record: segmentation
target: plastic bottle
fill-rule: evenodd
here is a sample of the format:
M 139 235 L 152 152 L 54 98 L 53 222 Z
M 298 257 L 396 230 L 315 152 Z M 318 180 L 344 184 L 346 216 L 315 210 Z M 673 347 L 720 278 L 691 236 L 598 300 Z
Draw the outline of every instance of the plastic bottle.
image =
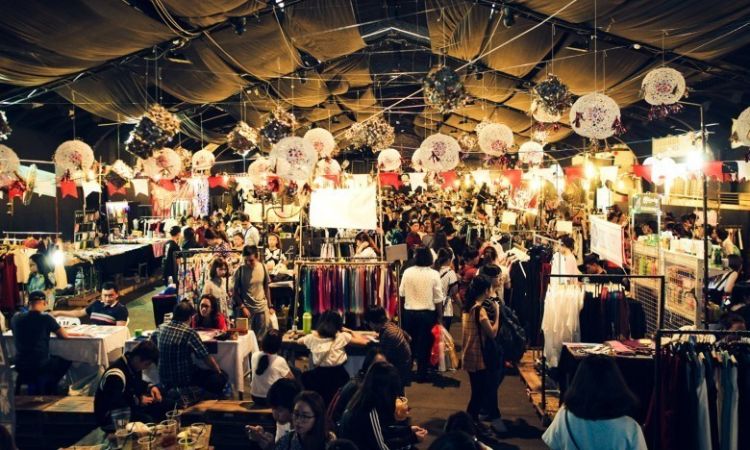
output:
M 173 277 L 169 275 L 167 283 L 167 287 L 176 287 L 174 283 Z
M 303 331 L 306 334 L 311 332 L 312 330 L 312 314 L 309 312 L 305 312 L 302 317 Z

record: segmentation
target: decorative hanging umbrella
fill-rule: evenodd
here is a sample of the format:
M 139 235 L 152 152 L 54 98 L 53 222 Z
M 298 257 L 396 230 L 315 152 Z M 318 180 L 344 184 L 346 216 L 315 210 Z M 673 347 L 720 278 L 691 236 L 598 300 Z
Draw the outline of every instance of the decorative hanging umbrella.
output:
M 271 151 L 270 155 L 271 159 L 288 163 L 288 167 L 286 166 L 282 168 L 278 167 L 276 171 L 277 175 L 288 180 L 303 181 L 307 180 L 311 175 L 317 161 L 317 153 L 311 144 L 303 138 L 297 137 L 287 137 L 278 142 Z
M 386 172 L 391 172 L 398 171 L 401 166 L 401 154 L 396 150 L 392 148 L 387 148 L 379 153 L 378 158 L 378 166 L 381 171 Z
M 643 97 L 647 103 L 651 105 L 649 113 L 649 119 L 660 118 L 664 118 L 673 113 L 677 113 L 682 109 L 682 105 L 678 103 L 686 93 L 686 83 L 682 74 L 674 69 L 666 67 L 662 67 L 650 71 L 644 78 L 641 91 Z
M 269 158 L 263 157 L 259 157 L 249 165 L 247 172 L 252 184 L 256 186 L 266 186 L 268 176 L 273 172 L 273 162 Z
M 60 179 L 66 178 L 74 181 L 90 179 L 90 171 L 94 165 L 95 159 L 92 148 L 87 144 L 80 140 L 70 140 L 62 143 L 55 151 L 54 157 L 56 176 Z
M 593 139 L 605 139 L 617 133 L 621 133 L 624 131 L 620 119 L 620 108 L 614 100 L 604 94 L 592 93 L 580 97 L 573 105 L 570 111 L 570 122 L 574 131 L 577 135 Z
M 0 144 L 0 188 L 9 186 L 10 185 L 17 180 L 17 176 L 20 166 L 20 161 L 16 153 L 10 148 L 4 145 Z
M 543 145 L 535 141 L 527 141 L 521 145 L 518 151 L 518 155 L 519 161 L 526 164 L 535 166 L 540 165 L 543 161 L 544 156 L 543 149 Z
M 413 153 L 411 159 L 412 169 L 419 172 L 423 171 L 424 167 L 422 160 L 423 156 L 421 148 L 417 148 Z
M 337 160 L 333 159 L 321 159 L 316 166 L 316 174 L 321 176 L 324 175 L 330 175 L 335 176 L 340 175 L 342 170 L 340 165 Z
M 460 146 L 454 138 L 445 134 L 437 133 L 426 138 L 420 146 L 420 159 L 425 170 L 435 172 L 443 172 L 451 170 L 458 165 L 460 157 Z
M 192 159 L 192 171 L 195 173 L 208 173 L 215 164 L 215 158 L 214 154 L 210 150 L 202 149 L 193 154 Z
M 161 180 L 172 180 L 178 176 L 182 171 L 182 161 L 179 155 L 172 148 L 163 148 L 154 152 L 152 156 L 143 162 L 143 172 L 151 179 L 157 182 Z
M 513 144 L 514 138 L 512 130 L 506 125 L 502 124 L 493 123 L 481 127 L 477 133 L 479 146 L 482 151 L 486 154 L 495 157 L 499 157 L 508 152 Z
M 315 128 L 306 132 L 304 139 L 310 143 L 316 151 L 319 158 L 329 158 L 333 156 L 336 149 L 336 142 L 333 135 L 327 130 L 323 128 Z

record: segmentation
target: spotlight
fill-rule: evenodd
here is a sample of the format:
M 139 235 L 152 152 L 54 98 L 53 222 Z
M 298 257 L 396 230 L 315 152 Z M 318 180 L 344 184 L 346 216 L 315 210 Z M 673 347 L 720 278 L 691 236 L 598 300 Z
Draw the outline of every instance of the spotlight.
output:
M 504 5 L 501 10 L 502 14 L 502 19 L 503 25 L 507 28 L 512 27 L 515 23 L 515 18 L 514 14 L 512 10 L 508 5 Z
M 243 35 L 246 30 L 247 21 L 246 17 L 235 17 L 230 19 L 230 22 L 234 28 L 235 33 L 238 35 Z

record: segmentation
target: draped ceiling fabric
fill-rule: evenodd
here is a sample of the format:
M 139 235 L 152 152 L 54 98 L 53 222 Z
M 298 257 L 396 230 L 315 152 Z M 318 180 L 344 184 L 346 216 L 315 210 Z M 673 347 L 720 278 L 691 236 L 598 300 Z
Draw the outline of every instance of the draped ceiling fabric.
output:
M 167 27 L 140 13 L 121 1 L 99 0 L 73 0 L 45 2 L 3 0 L 0 4 L 0 28 L 2 35 L 0 42 L 0 82 L 23 86 L 34 86 L 99 65 L 109 60 L 133 53 L 175 36 Z
M 353 123 L 383 111 L 390 83 L 408 85 L 396 97 L 407 97 L 421 87 L 422 72 L 443 62 L 458 70 L 472 102 L 445 116 L 421 105 L 422 95 L 416 95 L 396 108 L 411 115 L 416 135 L 441 131 L 457 137 L 484 119 L 506 123 L 520 139 L 529 134 L 530 88 L 553 72 L 578 96 L 597 90 L 613 97 L 622 108 L 640 101 L 640 83 L 648 71 L 662 65 L 660 56 L 603 38 L 582 51 L 569 48 L 589 36 L 541 20 L 559 11 L 556 18 L 616 36 L 727 67 L 722 57 L 750 43 L 750 27 L 735 31 L 750 20 L 750 0 L 712 2 L 708 7 L 705 0 L 517 0 L 510 5 L 532 12 L 529 16 L 520 11 L 512 27 L 504 27 L 501 14 L 474 0 L 426 0 L 413 29 L 428 36 L 431 43 L 417 52 L 403 52 L 404 74 L 388 80 L 382 72 L 403 70 L 400 64 L 382 63 L 388 57 L 367 53 L 380 42 L 368 37 L 372 27 L 386 27 L 407 19 L 392 17 L 370 24 L 360 23 L 363 12 L 387 8 L 354 0 L 307 0 L 273 11 L 266 0 L 150 0 L 156 12 L 150 16 L 119 0 L 72 0 L 60 1 L 0 0 L 0 84 L 34 87 L 96 67 L 113 60 L 181 38 L 187 42 L 178 50 L 188 63 L 168 58 L 158 59 L 159 78 L 154 72 L 153 54 L 93 72 L 54 90 L 59 95 L 93 114 L 114 121 L 134 122 L 159 91 L 171 95 L 175 111 L 190 108 L 192 113 L 181 114 L 185 136 L 218 143 L 227 132 L 214 132 L 195 115 L 196 105 L 212 104 L 218 112 L 259 127 L 276 107 L 293 111 L 301 125 L 317 124 L 338 135 Z M 664 61 L 682 72 L 690 85 L 716 75 L 683 61 Z M 564 139 L 571 134 L 566 113 L 560 129 L 549 134 L 550 143 Z M 221 22 L 234 17 L 246 17 L 244 34 Z M 476 69 L 466 70 L 469 62 L 476 63 Z
M 158 3 L 162 3 L 170 13 L 197 27 L 204 27 L 216 24 L 224 21 L 228 18 L 252 15 L 266 6 L 266 2 L 259 0 L 195 0 L 191 1 L 179 0 L 159 0 Z

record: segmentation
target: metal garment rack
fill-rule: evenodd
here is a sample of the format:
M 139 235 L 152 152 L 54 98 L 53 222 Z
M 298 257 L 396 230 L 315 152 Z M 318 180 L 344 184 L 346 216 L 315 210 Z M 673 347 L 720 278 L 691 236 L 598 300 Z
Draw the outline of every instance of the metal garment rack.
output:
M 297 332 L 297 318 L 300 295 L 299 282 L 301 279 L 300 269 L 304 266 L 316 266 L 339 267 L 362 266 L 378 266 L 388 268 L 391 263 L 387 261 L 377 260 L 363 260 L 362 258 L 350 259 L 345 261 L 337 260 L 324 260 L 316 259 L 302 258 L 294 261 L 295 267 L 294 271 L 295 281 L 295 291 L 294 302 L 292 310 L 293 317 L 292 326 L 293 331 Z M 398 283 L 398 277 L 396 281 Z
M 660 305 L 659 316 L 663 318 L 663 311 L 665 291 L 665 275 L 630 275 L 612 274 L 590 275 L 586 274 L 576 275 L 572 275 L 550 274 L 549 278 L 569 278 L 578 279 L 582 281 L 586 279 L 592 280 L 604 280 L 641 279 L 656 279 L 660 281 L 660 289 L 662 301 Z M 541 363 L 541 406 L 542 412 L 546 415 L 547 402 L 546 399 L 546 379 L 547 371 L 546 358 L 542 352 Z M 545 297 L 546 299 L 546 290 Z
M 3 231 L 4 234 L 9 236 L 26 235 L 31 235 L 58 236 L 63 234 L 60 232 L 55 232 L 33 231 Z
M 654 376 L 655 416 L 657 421 L 653 431 L 652 444 L 650 448 L 659 450 L 661 442 L 661 413 L 662 415 L 661 388 L 660 378 L 662 367 L 661 359 L 662 343 L 662 337 L 667 336 L 683 335 L 692 336 L 702 336 L 709 335 L 718 337 L 723 336 L 737 336 L 750 338 L 750 331 L 707 330 L 666 330 L 661 328 L 656 331 L 655 342 L 655 359 L 654 363 L 655 371 Z M 664 303 L 662 300 L 661 304 L 663 307 Z
M 221 250 L 195 249 L 189 250 L 181 250 L 176 252 L 175 256 L 178 260 L 182 257 L 182 272 L 187 271 L 187 259 L 191 256 L 202 254 L 240 254 L 243 252 L 240 250 Z M 180 276 L 179 278 L 179 272 L 176 280 L 174 280 L 178 297 L 179 297 Z M 229 281 L 229 277 L 226 278 L 227 288 Z M 260 247 L 258 247 L 258 248 L 260 252 Z

